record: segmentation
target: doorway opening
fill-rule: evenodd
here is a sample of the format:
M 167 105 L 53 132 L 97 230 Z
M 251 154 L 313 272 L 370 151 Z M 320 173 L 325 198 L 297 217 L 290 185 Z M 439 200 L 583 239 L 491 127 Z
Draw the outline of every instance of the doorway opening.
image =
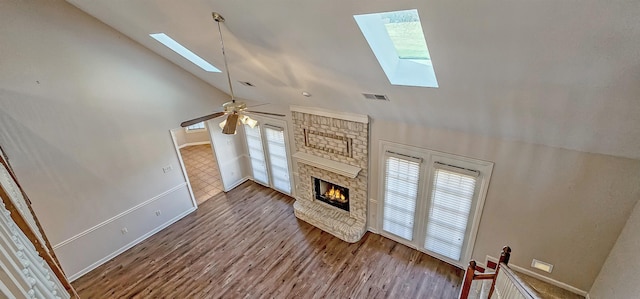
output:
M 214 196 L 223 192 L 224 189 L 216 156 L 211 141 L 210 135 L 205 125 L 202 122 L 191 127 L 174 129 L 170 131 L 175 145 L 188 181 L 191 187 L 196 204 L 199 205 Z
M 201 204 L 208 199 L 222 192 L 223 188 L 217 162 L 214 157 L 213 149 L 210 144 L 203 144 L 199 145 L 194 145 L 180 148 L 180 153 L 184 162 L 186 172 L 196 199 L 197 203 Z

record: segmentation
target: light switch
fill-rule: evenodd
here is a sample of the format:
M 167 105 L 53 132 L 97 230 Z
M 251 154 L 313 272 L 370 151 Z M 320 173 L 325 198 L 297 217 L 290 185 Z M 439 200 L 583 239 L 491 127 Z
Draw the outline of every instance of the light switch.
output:
M 168 173 L 168 172 L 172 171 L 172 166 L 170 165 L 168 165 L 162 168 L 162 169 L 164 173 Z

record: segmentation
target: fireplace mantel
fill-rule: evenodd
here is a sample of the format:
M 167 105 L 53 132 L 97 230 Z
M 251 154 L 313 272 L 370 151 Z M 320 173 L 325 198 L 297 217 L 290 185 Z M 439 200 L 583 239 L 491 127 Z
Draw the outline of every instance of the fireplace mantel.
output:
M 361 168 L 343 163 L 327 159 L 310 154 L 302 152 L 296 152 L 293 156 L 298 162 L 339 174 L 351 178 L 355 178 L 361 170 Z

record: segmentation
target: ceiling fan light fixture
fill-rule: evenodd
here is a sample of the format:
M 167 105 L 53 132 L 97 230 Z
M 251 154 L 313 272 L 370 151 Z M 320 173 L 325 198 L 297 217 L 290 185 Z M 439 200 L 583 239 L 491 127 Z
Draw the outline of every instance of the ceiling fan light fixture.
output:
M 255 120 L 244 114 L 241 120 L 242 123 L 249 126 L 250 128 L 254 128 L 257 124 L 258 122 Z

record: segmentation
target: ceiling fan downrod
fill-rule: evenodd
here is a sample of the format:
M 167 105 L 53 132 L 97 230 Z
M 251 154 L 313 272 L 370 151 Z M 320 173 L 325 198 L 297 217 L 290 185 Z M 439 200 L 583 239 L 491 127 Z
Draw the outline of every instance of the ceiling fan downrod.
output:
M 230 77 L 230 74 L 226 56 L 224 44 L 220 23 L 225 21 L 224 17 L 222 17 L 219 13 L 215 12 L 212 12 L 212 16 L 214 20 L 217 24 L 220 37 L 222 51 L 225 68 L 231 95 L 231 100 L 234 104 L 235 102 L 235 98 L 233 89 Z

